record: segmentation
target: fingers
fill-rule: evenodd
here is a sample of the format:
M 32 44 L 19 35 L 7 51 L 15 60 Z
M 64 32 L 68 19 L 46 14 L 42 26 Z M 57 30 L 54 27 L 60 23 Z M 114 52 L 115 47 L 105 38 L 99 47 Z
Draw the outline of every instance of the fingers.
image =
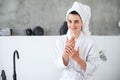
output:
M 67 36 L 66 42 L 69 42 L 70 43 L 75 41 L 75 38 L 73 36 L 69 41 Z
M 79 54 L 79 50 L 80 52 L 79 48 L 80 50 L 79 46 L 76 51 L 74 48 L 73 52 L 73 56 L 75 54 Z
M 75 38 L 73 37 L 68 41 L 71 42 L 75 41 Z
M 65 49 L 65 51 L 67 55 L 71 55 L 73 50 L 73 47 L 71 46 L 66 46 Z
M 73 46 L 75 46 L 75 40 L 73 40 L 73 42 L 72 40 L 70 44 Z
M 75 44 L 75 38 L 73 37 L 69 40 L 68 41 L 68 36 L 66 40 L 65 52 L 68 56 L 72 55 Z
M 66 45 L 68 46 L 72 46 L 70 45 L 75 46 L 75 39 L 73 37 L 69 40 L 68 41 L 68 36 L 66 40 Z

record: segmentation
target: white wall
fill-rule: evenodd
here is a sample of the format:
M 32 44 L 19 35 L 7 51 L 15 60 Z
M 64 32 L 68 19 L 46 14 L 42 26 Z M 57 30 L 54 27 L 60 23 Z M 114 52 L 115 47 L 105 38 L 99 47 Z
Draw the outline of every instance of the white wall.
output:
M 0 37 L 0 73 L 3 68 L 6 72 L 7 78 L 7 80 L 12 80 L 13 70 L 13 54 L 14 50 L 18 50 L 20 58 L 18 60 L 16 55 L 16 64 L 17 80 L 58 80 L 61 75 L 60 69 L 59 71 L 54 64 L 54 60 L 53 56 L 54 52 L 55 41 L 57 37 L 57 36 L 19 36 L 11 36 L 3 37 L 4 36 Z M 107 57 L 107 61 L 105 62 L 101 61 L 101 64 L 95 74 L 96 80 L 120 80 L 120 75 L 119 77 L 120 71 L 119 73 L 120 61 L 119 63 L 120 51 L 119 47 L 120 45 L 120 36 L 93 36 L 97 41 L 98 46 L 99 50 L 104 50 L 105 54 Z

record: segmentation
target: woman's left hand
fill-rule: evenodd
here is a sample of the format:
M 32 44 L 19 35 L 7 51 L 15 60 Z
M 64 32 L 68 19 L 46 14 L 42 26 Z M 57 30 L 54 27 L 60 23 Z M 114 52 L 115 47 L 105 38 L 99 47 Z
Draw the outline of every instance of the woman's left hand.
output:
M 79 64 L 79 67 L 80 65 L 83 70 L 86 70 L 86 63 L 81 57 L 79 53 L 79 46 L 77 50 L 74 49 L 71 55 L 70 56 L 73 60 Z
M 73 51 L 71 55 L 70 56 L 73 60 L 78 61 L 80 59 L 79 50 L 79 46 L 77 50 L 73 49 Z

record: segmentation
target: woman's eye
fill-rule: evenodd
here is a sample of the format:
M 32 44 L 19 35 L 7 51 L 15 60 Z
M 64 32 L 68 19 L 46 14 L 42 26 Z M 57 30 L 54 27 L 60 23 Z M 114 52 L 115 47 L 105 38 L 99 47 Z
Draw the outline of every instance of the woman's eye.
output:
M 68 22 L 71 23 L 73 22 L 69 20 Z
M 78 19 L 77 21 L 76 19 L 75 23 L 79 23 Z

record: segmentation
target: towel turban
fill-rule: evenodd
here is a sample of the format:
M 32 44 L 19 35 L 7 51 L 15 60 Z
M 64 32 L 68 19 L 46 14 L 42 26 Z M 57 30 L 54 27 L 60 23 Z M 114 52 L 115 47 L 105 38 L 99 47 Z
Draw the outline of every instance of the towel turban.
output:
M 75 1 L 72 6 L 72 8 L 71 8 L 67 11 L 66 18 L 67 21 L 67 17 L 70 12 L 75 11 L 79 14 L 82 20 L 83 26 L 82 24 L 82 29 L 83 33 L 87 34 L 85 35 L 90 35 L 91 34 L 89 30 L 89 22 L 91 15 L 91 11 L 90 7 L 86 5 L 79 2 Z M 69 30 L 68 31 L 69 33 Z

